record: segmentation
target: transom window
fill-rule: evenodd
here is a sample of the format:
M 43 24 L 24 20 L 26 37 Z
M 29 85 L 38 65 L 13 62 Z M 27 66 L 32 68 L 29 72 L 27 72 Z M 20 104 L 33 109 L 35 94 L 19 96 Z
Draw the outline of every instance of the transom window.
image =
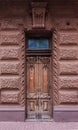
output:
M 49 49 L 49 39 L 45 38 L 32 38 L 28 39 L 28 49 Z

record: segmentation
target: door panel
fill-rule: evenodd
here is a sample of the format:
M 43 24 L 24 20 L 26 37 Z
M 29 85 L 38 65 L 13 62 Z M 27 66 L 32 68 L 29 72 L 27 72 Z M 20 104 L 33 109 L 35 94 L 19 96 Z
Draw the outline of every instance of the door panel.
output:
M 35 69 L 32 65 L 29 70 L 29 92 L 31 93 L 35 92 Z
M 50 57 L 43 57 L 39 56 L 35 56 L 33 57 L 27 57 L 27 118 L 30 119 L 50 119 L 51 115 L 51 106 L 50 93 L 48 92 L 50 92 L 49 88 L 50 90 L 49 84 L 50 86 Z
M 43 70 L 43 91 L 44 93 L 48 93 L 48 70 L 47 66 L 43 66 L 42 70 L 43 68 L 42 72 Z

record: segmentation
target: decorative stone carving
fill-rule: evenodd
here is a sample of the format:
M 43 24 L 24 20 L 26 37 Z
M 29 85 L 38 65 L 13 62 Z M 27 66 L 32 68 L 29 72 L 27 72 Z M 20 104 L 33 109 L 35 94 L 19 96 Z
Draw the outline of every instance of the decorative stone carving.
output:
M 26 68 L 25 64 L 26 60 L 25 62 L 25 35 L 24 31 L 21 31 L 20 36 L 20 43 L 21 53 L 20 57 L 21 63 L 20 62 L 21 68 L 21 79 L 20 83 L 21 81 L 20 95 L 20 102 L 21 106 L 25 106 L 25 70 L 26 72 L 25 66 Z
M 32 16 L 33 28 L 44 28 L 45 26 L 45 18 L 46 10 L 47 2 L 33 2 L 31 3 L 32 9 Z
M 52 57 L 53 63 L 52 64 L 53 68 L 53 72 L 51 76 L 53 79 L 52 83 L 53 85 L 53 96 L 54 94 L 53 99 L 54 99 L 53 102 L 55 105 L 58 104 L 59 97 L 58 99 L 59 96 L 58 91 L 58 32 L 56 28 L 53 33 L 53 52 Z

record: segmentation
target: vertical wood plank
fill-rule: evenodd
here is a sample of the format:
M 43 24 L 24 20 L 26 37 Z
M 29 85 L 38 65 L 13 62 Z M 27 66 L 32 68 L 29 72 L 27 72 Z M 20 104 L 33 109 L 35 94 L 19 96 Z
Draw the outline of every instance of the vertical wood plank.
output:
M 29 86 L 31 94 L 32 93 L 35 91 L 35 82 L 34 84 L 35 80 L 35 74 L 34 67 L 30 67 L 30 71 L 29 69 L 30 73 L 29 72 L 30 76 L 29 74 L 30 82 L 29 83 L 30 85 Z
M 47 93 L 48 91 L 48 85 L 47 87 L 48 83 L 48 69 L 49 68 L 45 67 L 43 69 L 43 89 L 44 93 Z

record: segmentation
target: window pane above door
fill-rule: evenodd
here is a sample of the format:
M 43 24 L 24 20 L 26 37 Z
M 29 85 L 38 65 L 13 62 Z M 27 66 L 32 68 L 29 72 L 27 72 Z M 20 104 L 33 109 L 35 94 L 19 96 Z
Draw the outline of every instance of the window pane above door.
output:
M 28 49 L 49 49 L 49 41 L 50 40 L 41 38 L 37 39 L 33 38 L 31 39 L 29 39 L 28 42 Z

